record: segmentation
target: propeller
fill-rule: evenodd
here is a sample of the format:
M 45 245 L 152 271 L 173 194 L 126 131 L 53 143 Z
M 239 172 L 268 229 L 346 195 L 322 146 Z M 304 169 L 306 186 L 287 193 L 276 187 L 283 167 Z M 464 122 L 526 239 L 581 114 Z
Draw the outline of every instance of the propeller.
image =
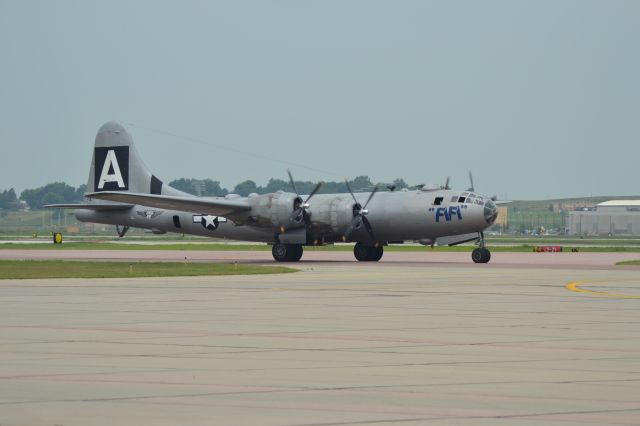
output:
M 470 170 L 469 172 L 469 177 L 471 186 L 468 190 L 468 191 L 473 192 L 475 192 L 473 178 L 472 172 Z M 498 199 L 497 195 L 493 195 L 493 196 L 489 198 L 493 201 L 495 201 Z
M 357 200 L 349 184 L 348 180 L 345 179 L 346 186 L 355 203 L 353 207 L 353 219 L 342 237 L 343 241 L 347 241 L 348 238 L 353 231 L 360 228 L 363 224 L 372 242 L 376 241 L 373 230 L 370 223 L 366 217 L 368 211 L 366 208 L 378 190 L 379 188 L 377 184 L 370 194 L 365 204 L 361 205 Z
M 309 219 L 310 215 L 307 210 L 310 206 L 309 201 L 318 191 L 323 184 L 323 182 L 319 182 L 314 188 L 304 201 L 303 201 L 298 192 L 292 175 L 289 169 L 287 173 L 292 187 L 297 197 L 294 203 L 294 208 L 289 217 L 289 221 L 283 226 L 280 229 L 283 233 L 292 226 L 297 226 L 304 222 L 307 227 L 310 223 Z
M 444 185 L 445 186 L 441 186 L 441 189 L 445 190 L 449 190 L 451 189 L 449 185 L 450 179 L 449 175 L 448 177 L 447 175 L 446 181 Z

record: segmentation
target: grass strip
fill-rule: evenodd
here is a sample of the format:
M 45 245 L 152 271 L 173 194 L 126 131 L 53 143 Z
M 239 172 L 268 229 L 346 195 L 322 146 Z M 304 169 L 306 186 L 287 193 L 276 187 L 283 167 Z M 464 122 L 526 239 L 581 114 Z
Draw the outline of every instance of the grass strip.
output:
M 31 279 L 54 278 L 125 278 L 148 277 L 199 276 L 240 275 L 267 274 L 296 272 L 298 270 L 286 267 L 238 264 L 187 263 L 183 262 L 111 262 L 77 261 L 37 260 L 0 260 L 0 279 Z
M 616 263 L 616 265 L 621 266 L 640 266 L 640 260 L 630 260 L 628 261 L 623 261 Z

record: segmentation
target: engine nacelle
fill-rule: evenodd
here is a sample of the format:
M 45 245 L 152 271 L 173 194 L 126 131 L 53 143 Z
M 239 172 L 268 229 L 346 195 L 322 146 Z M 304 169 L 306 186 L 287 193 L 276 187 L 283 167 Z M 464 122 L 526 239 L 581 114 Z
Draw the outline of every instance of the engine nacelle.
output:
M 252 207 L 251 216 L 253 223 L 261 226 L 279 228 L 289 222 L 290 215 L 293 211 L 302 201 L 296 194 L 279 191 L 274 193 L 254 196 L 248 199 L 249 203 Z
M 321 203 L 316 202 L 312 204 L 309 210 L 311 217 L 311 222 L 313 226 L 319 233 L 328 234 L 333 234 L 340 237 L 350 224 L 353 218 L 353 209 L 354 201 L 347 195 L 341 194 L 330 200 L 325 200 Z M 339 241 L 338 237 L 335 241 Z

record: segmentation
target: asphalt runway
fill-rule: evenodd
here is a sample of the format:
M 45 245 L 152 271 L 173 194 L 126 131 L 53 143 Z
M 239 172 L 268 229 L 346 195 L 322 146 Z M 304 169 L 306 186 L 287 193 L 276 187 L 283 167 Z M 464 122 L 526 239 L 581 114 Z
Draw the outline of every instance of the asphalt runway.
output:
M 396 252 L 378 264 L 352 262 L 351 253 L 329 253 L 338 259 L 322 257 L 328 253 L 309 253 L 314 256 L 298 265 L 302 271 L 294 274 L 257 276 L 75 280 L 0 280 L 0 425 L 317 425 L 404 424 L 454 425 L 537 424 L 640 424 L 640 269 L 611 266 L 621 257 L 583 253 L 575 257 L 539 254 L 496 253 L 490 265 L 472 265 L 466 253 L 441 253 L 456 256 L 435 258 L 423 253 L 395 260 Z M 246 254 L 248 262 L 269 260 L 270 253 Z M 206 261 L 221 261 L 217 253 L 201 252 Z

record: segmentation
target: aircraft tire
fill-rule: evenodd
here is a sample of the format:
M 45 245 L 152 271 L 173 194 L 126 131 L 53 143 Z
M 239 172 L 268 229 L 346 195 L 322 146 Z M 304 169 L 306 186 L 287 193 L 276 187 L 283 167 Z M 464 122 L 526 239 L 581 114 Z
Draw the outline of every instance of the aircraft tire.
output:
M 370 247 L 366 246 L 363 244 L 359 242 L 355 244 L 354 249 L 354 254 L 355 258 L 359 261 L 368 261 L 370 256 Z
M 472 251 L 472 252 L 471 256 L 474 263 L 487 263 L 489 262 L 491 258 L 491 254 L 489 250 L 485 248 L 477 248 Z
M 491 253 L 488 249 L 484 248 L 482 248 L 484 257 L 482 263 L 489 263 L 489 262 L 491 258 Z
M 367 246 L 361 243 L 357 243 L 354 247 L 354 254 L 355 258 L 359 261 L 378 261 L 382 258 L 383 254 L 383 246 L 372 247 L 374 246 Z
M 384 251 L 382 246 L 378 246 L 376 247 L 372 247 L 370 248 L 371 254 L 371 256 L 369 260 L 377 262 L 378 261 L 382 258 Z
M 291 251 L 291 258 L 288 260 L 296 262 L 300 260 L 303 254 L 303 245 L 299 245 L 295 244 L 297 245 L 291 245 L 292 250 Z
M 285 244 L 277 242 L 272 245 L 272 254 L 274 259 L 279 262 L 292 262 L 299 261 L 302 256 L 303 252 L 302 245 L 294 244 Z
M 472 252 L 471 257 L 474 263 L 482 263 L 483 257 L 484 257 L 481 248 L 475 248 Z

